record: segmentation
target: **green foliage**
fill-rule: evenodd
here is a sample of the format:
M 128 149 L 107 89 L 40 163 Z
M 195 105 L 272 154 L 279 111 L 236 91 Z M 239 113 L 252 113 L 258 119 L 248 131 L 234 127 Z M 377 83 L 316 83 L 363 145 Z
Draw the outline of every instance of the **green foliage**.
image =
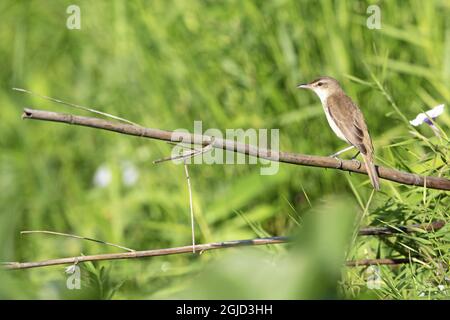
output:
M 175 297 L 179 298 L 220 299 L 299 299 L 338 298 L 337 282 L 340 277 L 339 271 L 344 261 L 346 248 L 351 237 L 355 211 L 351 200 L 346 197 L 326 197 L 323 203 L 306 214 L 305 221 L 298 235 L 285 251 L 281 252 L 247 248 L 237 252 L 224 254 L 192 279 L 188 289 Z
M 366 26 L 368 1 L 303 1 L 287 0 L 265 1 L 123 1 L 76 1 L 81 9 L 81 30 L 66 29 L 67 7 L 72 1 L 48 2 L 4 0 L 0 2 L 0 121 L 0 261 L 30 261 L 77 255 L 119 251 L 96 243 L 41 235 L 20 236 L 20 230 L 52 230 L 97 238 L 138 250 L 190 244 L 188 192 L 183 167 L 167 163 L 154 166 L 151 161 L 169 155 L 172 147 L 161 142 L 128 137 L 102 131 L 45 122 L 20 120 L 23 106 L 66 112 L 82 112 L 10 90 L 17 86 L 110 113 L 150 127 L 172 130 L 179 128 L 193 129 L 193 120 L 203 120 L 203 128 L 280 128 L 280 150 L 327 156 L 344 146 L 328 128 L 317 96 L 296 90 L 296 84 L 325 74 L 338 78 L 348 94 L 360 104 L 373 137 L 378 164 L 420 174 L 449 177 L 448 111 L 435 121 L 442 131 L 440 139 L 426 126 L 415 129 L 406 122 L 418 113 L 443 102 L 450 107 L 450 5 L 446 0 L 381 2 L 382 29 L 370 31 Z M 275 176 L 260 176 L 258 165 L 191 165 L 191 170 L 198 243 L 249 238 L 265 235 L 288 235 L 299 231 L 301 241 L 292 245 L 206 252 L 201 255 L 181 255 L 83 265 L 82 274 L 88 285 L 79 292 L 68 292 L 63 266 L 0 273 L 0 298 L 125 298 L 218 297 L 215 285 L 205 283 L 205 278 L 233 291 L 220 297 L 244 297 L 429 299 L 448 297 L 449 227 L 434 233 L 417 233 L 386 238 L 356 237 L 346 242 L 346 215 L 357 215 L 357 226 L 424 223 L 439 219 L 449 222 L 449 196 L 444 192 L 382 181 L 382 191 L 373 195 L 367 176 L 282 164 Z M 343 249 L 347 259 L 405 257 L 416 262 L 399 266 L 378 268 L 382 282 L 379 289 L 367 288 L 368 268 L 341 268 Z M 110 185 L 100 188 L 92 182 L 96 171 L 103 164 L 112 174 Z M 124 163 L 129 163 L 139 171 L 139 181 L 129 186 L 122 181 Z M 336 199 L 354 198 L 359 207 L 347 205 Z M 191 287 L 197 282 L 205 291 L 200 294 Z M 318 213 L 317 221 L 310 222 L 307 217 Z M 320 268 L 329 263 L 330 271 Z M 250 276 L 261 265 L 260 273 Z M 285 274 L 274 274 L 277 267 Z M 330 211 L 330 220 L 322 218 Z M 341 213 L 343 222 L 335 217 Z

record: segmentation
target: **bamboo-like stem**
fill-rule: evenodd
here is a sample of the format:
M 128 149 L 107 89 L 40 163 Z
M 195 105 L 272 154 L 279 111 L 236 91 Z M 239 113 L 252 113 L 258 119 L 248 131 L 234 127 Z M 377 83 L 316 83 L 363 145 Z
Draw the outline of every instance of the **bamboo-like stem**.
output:
M 10 270 L 24 269 L 41 267 L 79 263 L 89 261 L 95 261 L 140 258 L 147 257 L 169 255 L 185 253 L 189 253 L 194 250 L 194 246 L 186 246 L 171 248 L 129 252 L 112 254 L 104 254 L 53 259 L 35 262 L 16 262 L 4 263 L 4 268 Z M 204 251 L 241 246 L 243 246 L 277 244 L 285 243 L 290 240 L 286 237 L 273 237 L 271 238 L 266 238 L 243 240 L 221 242 L 196 245 L 195 249 L 201 253 Z M 351 267 L 357 266 L 380 265 L 391 265 L 409 263 L 410 259 L 363 259 L 365 260 L 347 261 L 344 265 Z
M 3 267 L 10 270 L 31 268 L 78 263 L 90 261 L 115 260 L 120 259 L 128 259 L 161 256 L 185 253 L 192 253 L 193 249 L 192 245 L 179 247 L 139 251 L 119 253 L 82 256 L 64 258 L 52 259 L 43 261 L 31 262 L 11 262 L 3 263 Z M 195 245 L 195 250 L 201 253 L 204 251 L 242 246 L 260 245 L 286 243 L 289 239 L 286 237 L 272 237 L 270 238 L 264 238 L 244 240 L 228 241 Z
M 71 264 L 89 261 L 95 261 L 110 260 L 140 258 L 187 253 L 192 253 L 194 246 L 179 247 L 160 249 L 137 251 L 123 253 L 103 254 L 62 258 L 33 262 L 6 262 L 2 264 L 5 269 L 13 270 L 51 266 L 58 265 Z M 255 239 L 228 241 L 195 245 L 195 250 L 201 253 L 204 251 L 242 246 L 249 246 L 275 244 L 288 243 L 292 239 L 288 237 L 269 237 Z M 398 234 L 404 232 L 410 233 L 420 229 L 427 231 L 436 231 L 444 226 L 445 222 L 439 220 L 428 224 L 415 224 L 404 227 L 380 227 L 364 228 L 359 231 L 359 235 L 385 235 L 385 236 Z M 349 261 L 345 262 L 347 266 L 357 266 L 380 265 L 384 264 L 389 265 L 404 263 L 414 262 L 414 260 L 404 259 L 364 259 L 366 260 Z
M 287 152 L 278 152 L 234 141 L 209 136 L 186 133 L 168 131 L 157 129 L 147 128 L 137 125 L 128 124 L 115 122 L 97 118 L 80 116 L 55 112 L 25 108 L 23 114 L 22 118 L 27 119 L 51 121 L 89 127 L 111 131 L 124 134 L 161 140 L 176 142 L 193 143 L 198 142 L 203 145 L 211 144 L 212 147 L 249 155 L 269 160 L 292 164 L 325 168 L 338 169 L 345 171 L 363 174 L 367 174 L 365 167 L 355 161 L 347 160 L 339 160 L 329 157 L 306 155 Z M 430 189 L 450 190 L 450 180 L 442 177 L 426 176 L 404 172 L 395 169 L 377 166 L 378 174 L 380 178 L 407 185 L 426 187 Z

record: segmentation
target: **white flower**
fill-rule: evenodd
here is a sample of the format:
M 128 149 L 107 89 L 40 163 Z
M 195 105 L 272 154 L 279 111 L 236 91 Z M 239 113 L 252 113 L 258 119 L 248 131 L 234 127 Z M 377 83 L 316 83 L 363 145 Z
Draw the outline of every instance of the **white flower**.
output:
M 434 108 L 423 113 L 418 114 L 415 119 L 410 121 L 410 124 L 414 126 L 418 126 L 424 123 L 426 123 L 432 126 L 432 122 L 429 120 L 431 119 L 433 120 L 439 116 L 444 112 L 444 108 L 445 106 L 446 105 L 442 104 L 435 107 Z
M 130 162 L 124 162 L 122 166 L 122 177 L 124 185 L 129 186 L 133 186 L 137 181 L 139 177 L 139 173 L 135 166 Z
M 109 185 L 112 179 L 112 173 L 110 169 L 104 164 L 102 164 L 102 165 L 98 167 L 94 175 L 93 181 L 94 185 L 98 187 L 103 188 Z

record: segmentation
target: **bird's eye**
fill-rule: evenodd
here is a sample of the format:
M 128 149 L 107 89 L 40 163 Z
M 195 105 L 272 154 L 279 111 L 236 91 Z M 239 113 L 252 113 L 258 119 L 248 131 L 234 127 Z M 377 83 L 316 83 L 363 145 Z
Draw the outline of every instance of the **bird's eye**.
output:
M 324 83 L 320 82 L 316 85 L 318 86 L 322 86 L 323 84 Z

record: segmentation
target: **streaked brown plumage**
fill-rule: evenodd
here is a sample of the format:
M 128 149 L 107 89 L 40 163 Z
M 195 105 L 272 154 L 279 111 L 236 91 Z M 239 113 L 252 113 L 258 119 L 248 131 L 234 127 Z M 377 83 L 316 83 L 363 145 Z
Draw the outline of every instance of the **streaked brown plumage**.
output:
M 362 113 L 358 106 L 344 92 L 337 81 L 330 77 L 321 77 L 308 84 L 300 85 L 299 88 L 304 88 L 312 90 L 318 95 L 321 100 L 328 121 L 332 129 L 338 137 L 355 147 L 362 155 L 371 183 L 376 190 L 380 190 L 379 179 L 373 159 L 374 150 L 367 126 Z

